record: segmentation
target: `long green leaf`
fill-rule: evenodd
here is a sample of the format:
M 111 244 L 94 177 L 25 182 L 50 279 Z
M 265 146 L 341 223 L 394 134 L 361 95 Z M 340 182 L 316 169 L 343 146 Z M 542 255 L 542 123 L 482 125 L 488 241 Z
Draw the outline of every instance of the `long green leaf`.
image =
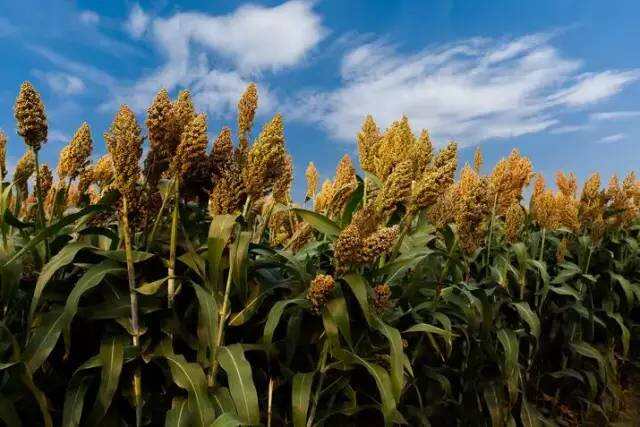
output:
M 218 327 L 218 309 L 216 301 L 213 295 L 195 283 L 193 286 L 198 300 L 199 307 L 198 326 L 197 333 L 200 344 L 199 353 L 204 353 L 207 348 L 213 349 L 215 341 L 215 337 Z
M 251 367 L 244 355 L 244 351 L 242 345 L 238 344 L 234 344 L 220 348 L 219 362 L 222 369 L 226 372 L 230 391 L 238 412 L 238 415 L 241 420 L 250 424 L 258 424 L 260 421 L 260 416 L 257 392 L 253 380 Z
M 192 425 L 192 417 L 188 407 L 188 400 L 185 398 L 179 397 L 173 399 L 172 404 L 172 408 L 167 412 L 165 420 L 165 427 L 187 427 Z
M 89 417 L 89 425 L 96 425 L 102 420 L 110 406 L 118 386 L 123 365 L 124 357 L 124 345 L 121 337 L 113 336 L 105 339 L 102 343 L 100 349 L 100 355 L 102 362 L 101 381 L 95 405 Z
M 63 411 L 63 418 L 62 427 L 75 427 L 80 425 L 84 404 L 85 395 L 88 388 L 88 378 L 85 376 L 75 376 L 66 390 Z
M 299 215 L 304 221 L 310 225 L 319 232 L 324 234 L 328 237 L 333 238 L 338 236 L 340 232 L 340 227 L 332 221 L 323 215 L 319 214 L 315 212 L 299 208 L 294 208 L 290 210 Z
M 513 304 L 517 310 L 521 317 L 529 326 L 531 333 L 536 339 L 538 341 L 540 337 L 540 321 L 537 315 L 532 310 L 527 302 L 517 302 Z
M 36 329 L 29 341 L 23 355 L 23 358 L 30 373 L 35 372 L 45 361 L 55 346 L 61 333 L 63 322 L 63 317 L 61 312 L 52 312 L 42 316 L 40 325 Z
M 343 277 L 344 281 L 348 284 L 356 298 L 360 306 L 364 316 L 368 323 L 371 323 L 371 318 L 372 318 L 369 306 L 368 297 L 367 291 L 368 285 L 365 280 L 361 275 L 355 274 L 350 274 Z
M 269 345 L 272 343 L 273 337 L 275 330 L 279 323 L 283 313 L 287 305 L 292 304 L 301 305 L 306 303 L 306 299 L 300 298 L 295 299 L 278 301 L 274 304 L 271 309 L 267 317 L 264 329 L 262 340 L 263 343 Z
M 511 400 L 513 402 L 516 396 L 518 389 L 519 376 L 518 373 L 518 364 L 519 348 L 517 335 L 513 330 L 507 329 L 502 329 L 498 331 L 497 336 L 498 340 L 503 347 L 504 353 L 503 365 L 505 377 Z
M 292 418 L 294 427 L 305 427 L 307 422 L 307 415 L 310 399 L 314 375 L 314 371 L 307 373 L 298 373 L 294 375 L 292 382 Z
M 211 426 L 212 427 L 236 427 L 244 425 L 248 425 L 247 424 L 238 419 L 234 414 L 230 413 L 224 413 L 218 416 Z
M 232 256 L 231 260 L 233 280 L 239 291 L 243 302 L 247 301 L 249 293 L 247 283 L 248 262 L 249 256 L 248 249 L 252 236 L 251 232 L 244 231 L 239 233 L 231 249 Z
M 208 235 L 207 250 L 207 256 L 209 279 L 209 285 L 212 290 L 218 290 L 221 285 L 222 259 L 224 249 L 233 231 L 236 221 L 236 216 L 230 215 L 216 215 L 212 217 Z
M 391 374 L 391 381 L 393 389 L 394 397 L 399 402 L 405 384 L 404 371 L 404 366 L 405 354 L 403 350 L 402 340 L 400 331 L 388 325 L 379 319 L 376 325 L 379 331 L 386 337 L 389 342 L 390 350 Z

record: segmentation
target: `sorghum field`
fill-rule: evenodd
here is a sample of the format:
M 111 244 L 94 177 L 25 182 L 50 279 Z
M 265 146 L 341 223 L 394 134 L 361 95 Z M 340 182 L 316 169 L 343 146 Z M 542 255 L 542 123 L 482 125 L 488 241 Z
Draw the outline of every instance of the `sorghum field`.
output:
M 637 425 L 640 300 L 640 183 L 634 175 L 607 180 L 594 173 L 579 190 L 575 174 L 557 172 L 555 191 L 516 150 L 487 172 L 478 150 L 474 163 L 457 170 L 457 146 L 452 141 L 436 151 L 427 131 L 414 132 L 405 116 L 383 131 L 367 116 L 357 137 L 360 159 L 342 158 L 334 178 L 320 184 L 314 164 L 308 166 L 306 200 L 298 205 L 290 198 L 292 161 L 286 150 L 283 116 L 275 115 L 260 131 L 251 129 L 258 100 L 257 86 L 251 84 L 239 101 L 236 126 L 222 129 L 214 143 L 208 144 L 206 115 L 198 113 L 185 90 L 174 101 L 161 89 L 142 118 L 123 105 L 102 137 L 85 122 L 59 155 L 55 181 L 50 167 L 37 161 L 40 147 L 47 141 L 47 115 L 36 88 L 24 82 L 15 101 L 17 137 L 0 134 L 1 169 L 0 418 L 7 426 L 58 425 L 277 426 L 368 425 L 451 426 Z M 5 176 L 5 146 L 23 139 L 25 152 L 12 177 Z M 108 154 L 93 163 L 89 157 L 103 139 Z

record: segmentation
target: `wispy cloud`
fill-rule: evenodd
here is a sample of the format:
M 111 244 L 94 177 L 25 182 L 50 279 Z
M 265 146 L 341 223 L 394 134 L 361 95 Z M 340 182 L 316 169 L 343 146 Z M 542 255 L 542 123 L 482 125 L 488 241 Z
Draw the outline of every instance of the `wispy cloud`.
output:
M 627 119 L 633 118 L 640 117 L 640 111 L 611 111 L 609 112 L 605 112 L 593 113 L 589 116 L 591 120 L 602 121 L 616 120 Z
M 626 139 L 626 135 L 622 133 L 616 133 L 618 134 L 614 134 L 606 136 L 600 139 L 598 142 L 603 143 L 612 143 L 620 141 Z
M 150 16 L 136 3 L 132 8 L 130 12 L 127 20 L 125 23 L 125 28 L 130 35 L 135 38 L 140 38 L 144 34 L 147 29 L 150 22 Z
M 579 132 L 588 130 L 592 128 L 592 124 L 585 124 L 581 125 L 567 125 L 555 127 L 549 131 L 552 134 L 563 134 Z
M 610 70 L 593 74 L 581 74 L 582 61 L 562 55 L 552 44 L 553 34 L 534 34 L 513 40 L 472 39 L 440 46 L 432 46 L 413 54 L 401 53 L 399 48 L 380 41 L 369 42 L 353 48 L 344 55 L 341 68 L 342 85 L 337 90 L 304 92 L 289 105 L 290 113 L 302 120 L 320 123 L 335 137 L 352 141 L 366 114 L 371 113 L 380 125 L 385 127 L 405 113 L 416 128 L 429 128 L 436 137 L 458 139 L 464 144 L 473 144 L 486 139 L 512 137 L 541 131 L 559 124 L 559 113 L 567 109 L 601 100 L 613 95 L 640 76 L 640 71 L 618 71 Z
M 9 36 L 15 34 L 18 30 L 16 26 L 11 23 L 8 19 L 4 17 L 0 17 L 0 38 Z
M 50 71 L 34 70 L 33 73 L 36 77 L 45 82 L 55 93 L 65 95 L 72 95 L 81 93 L 85 91 L 86 87 L 83 80 L 78 76 L 62 72 Z
M 55 129 L 50 129 L 48 133 L 48 138 L 47 138 L 49 142 L 68 142 L 70 138 L 67 134 L 59 130 Z
M 96 12 L 88 10 L 86 10 L 79 13 L 78 17 L 81 23 L 85 24 L 86 25 L 97 25 L 100 21 L 100 17 Z
M 321 23 L 321 18 L 313 9 L 313 2 L 293 0 L 274 7 L 247 5 L 225 15 L 217 15 L 195 12 L 180 12 L 168 17 L 150 17 L 138 6 L 134 6 L 128 20 L 130 34 L 139 36 L 144 33 L 158 48 L 165 59 L 163 65 L 151 73 L 144 76 L 131 86 L 118 91 L 114 100 L 102 106 L 103 109 L 112 109 L 119 103 L 126 102 L 138 111 L 145 108 L 159 88 L 164 87 L 171 91 L 180 87 L 187 87 L 191 90 L 198 105 L 213 114 L 225 114 L 233 109 L 238 98 L 249 82 L 258 79 L 266 72 L 272 72 L 299 64 L 313 47 L 323 38 L 326 32 Z M 275 102 L 267 84 L 261 84 L 261 108 L 269 109 Z

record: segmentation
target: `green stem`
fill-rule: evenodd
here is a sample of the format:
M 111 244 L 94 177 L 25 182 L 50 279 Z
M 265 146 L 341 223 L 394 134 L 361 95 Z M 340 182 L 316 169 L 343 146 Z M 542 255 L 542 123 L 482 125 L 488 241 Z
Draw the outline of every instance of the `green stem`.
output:
M 325 347 L 322 353 L 320 364 L 320 378 L 317 386 L 315 391 L 311 409 L 307 423 L 307 427 L 312 427 L 318 405 L 320 395 L 325 378 L 325 368 L 328 350 L 327 352 Z
M 489 232 L 487 245 L 486 266 L 488 267 L 490 261 L 490 257 L 493 235 L 494 223 L 495 219 L 495 215 L 497 204 L 498 193 L 495 194 L 492 210 Z
M 172 215 L 170 246 L 170 252 L 168 270 L 168 306 L 172 308 L 175 295 L 176 288 L 175 277 L 175 267 L 177 243 L 177 237 L 179 202 L 179 181 L 177 177 L 175 178 L 174 197 L 174 203 Z
M 37 204 L 37 224 L 40 229 L 44 229 L 46 225 L 45 221 L 43 200 L 41 192 L 40 172 L 39 163 L 39 158 L 38 154 L 39 152 L 36 148 L 32 147 L 33 152 L 34 156 L 35 166 L 36 181 L 35 185 Z M 45 254 L 45 258 L 42 263 L 46 263 L 49 257 L 49 249 L 48 240 L 45 236 L 44 242 Z
M 132 338 L 132 342 L 137 354 L 139 354 L 140 348 L 139 338 L 140 338 L 139 328 L 138 303 L 136 291 L 134 262 L 131 233 L 129 226 L 128 213 L 128 202 L 126 196 L 123 196 L 123 211 L 121 214 L 121 227 L 124 239 L 130 299 Z M 136 425 L 140 427 L 142 418 L 141 385 L 141 374 L 139 366 L 134 372 L 133 383 L 133 391 L 134 401 L 136 408 Z
M 145 247 L 148 249 L 151 244 L 153 243 L 155 235 L 163 213 L 170 197 L 170 190 L 174 185 L 174 181 L 171 181 L 169 185 L 169 190 L 168 188 L 167 193 L 163 199 L 161 206 L 153 226 L 151 232 L 145 242 Z

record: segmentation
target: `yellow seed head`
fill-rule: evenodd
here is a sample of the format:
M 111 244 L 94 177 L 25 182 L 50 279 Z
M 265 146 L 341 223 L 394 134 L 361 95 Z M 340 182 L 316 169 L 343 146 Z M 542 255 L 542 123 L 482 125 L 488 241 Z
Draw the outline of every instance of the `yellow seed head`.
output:
M 354 167 L 351 158 L 345 154 L 342 158 L 337 167 L 335 177 L 333 183 L 333 191 L 332 198 L 328 206 L 330 215 L 332 216 L 340 214 L 349 200 L 351 196 L 357 187 L 357 180 Z
M 556 175 L 556 184 L 560 192 L 567 197 L 576 197 L 577 185 L 577 179 L 574 173 L 572 172 L 567 175 L 559 171 L 558 171 Z
M 87 194 L 91 185 L 94 181 L 94 166 L 90 166 L 83 169 L 83 170 L 79 176 L 78 181 L 78 191 L 83 195 Z
M 75 179 L 81 172 L 85 166 L 92 151 L 92 139 L 90 129 L 88 124 L 85 121 L 76 132 L 73 137 L 70 143 L 61 150 L 57 170 L 58 175 L 61 179 L 66 178 Z
M 526 157 L 520 155 L 517 149 L 514 149 L 507 158 L 501 159 L 494 168 L 489 178 L 490 192 L 491 203 L 496 205 L 496 214 L 503 215 L 512 204 L 519 202 L 522 196 L 522 191 L 530 182 L 532 171 L 532 166 L 530 160 Z
M 231 134 L 231 130 L 227 127 L 223 127 L 215 141 L 209 157 L 211 165 L 213 177 L 217 179 L 223 175 L 224 171 L 228 169 L 229 165 L 233 160 L 232 156 L 233 154 L 233 144 Z
M 146 123 L 148 130 L 148 137 L 151 150 L 156 161 L 160 161 L 170 159 L 174 153 L 179 140 L 179 135 L 176 135 L 177 128 L 176 119 L 172 103 L 168 93 L 166 89 L 162 89 L 156 95 L 147 112 L 148 113 Z M 189 100 L 187 104 L 192 107 Z
M 179 141 L 182 133 L 185 128 L 193 119 L 196 115 L 195 108 L 189 91 L 185 90 L 180 92 L 177 100 L 173 102 L 173 111 L 176 129 L 175 129 L 177 141 Z
M 506 240 L 510 243 L 517 242 L 521 228 L 525 218 L 525 213 L 520 204 L 514 202 L 509 208 L 506 213 L 505 218 L 505 234 Z
M 568 243 L 569 243 L 568 239 L 567 239 L 563 237 L 560 241 L 556 249 L 556 255 L 555 253 L 556 261 L 559 264 L 563 263 L 565 259 L 568 252 Z
M 240 211 L 243 207 L 246 195 L 241 172 L 236 163 L 231 163 L 231 167 L 224 171 L 223 175 L 217 180 L 210 194 L 209 203 L 209 211 L 211 215 L 228 214 Z
M 185 127 L 182 133 L 180 141 L 175 154 L 171 160 L 169 171 L 170 175 L 175 177 L 182 178 L 190 171 L 201 161 L 206 158 L 206 149 L 208 142 L 206 116 L 203 114 L 199 114 L 192 119 Z
M 53 183 L 53 177 L 52 172 L 48 165 L 44 164 L 40 166 L 40 171 L 39 175 L 40 181 L 40 188 L 41 194 L 46 195 L 51 187 Z
M 238 132 L 238 137 L 241 149 L 246 149 L 248 145 L 248 140 L 253 124 L 258 102 L 258 93 L 256 84 L 250 83 L 238 102 L 238 116 L 237 120 Z
M 287 205 L 291 199 L 290 194 L 293 176 L 293 167 L 291 157 L 290 155 L 285 155 L 285 160 L 282 167 L 282 171 L 279 177 L 275 181 L 273 187 L 273 197 L 276 202 Z
M 474 156 L 473 166 L 475 171 L 479 174 L 483 164 L 483 161 L 484 163 L 482 152 L 480 148 L 480 146 L 478 146 L 475 151 Z
M 22 195 L 26 196 L 28 192 L 27 183 L 28 180 L 35 171 L 35 158 L 32 150 L 27 150 L 23 156 L 19 160 L 16 165 L 13 178 L 13 181 L 21 193 Z
M 490 210 L 488 198 L 489 195 L 488 190 L 487 180 L 477 174 L 472 168 L 467 165 L 461 172 L 460 182 L 457 183 L 454 216 L 454 221 L 457 227 L 461 245 L 465 252 L 470 253 L 476 250 L 481 243 L 484 237 L 485 229 L 483 222 Z
M 135 187 L 140 173 L 139 162 L 142 152 L 142 145 L 143 139 L 141 135 L 141 131 L 133 111 L 124 104 L 118 111 L 109 131 L 104 134 L 108 150 L 112 160 L 114 172 L 114 182 L 116 187 L 124 197 L 131 201 L 134 197 Z
M 313 162 L 309 162 L 308 166 L 305 172 L 306 184 L 306 199 L 313 199 L 315 196 L 317 190 L 318 180 L 319 175 L 317 170 Z
M 110 154 L 106 154 L 99 159 L 92 169 L 93 180 L 102 188 L 107 186 L 113 179 L 113 175 L 114 171 L 113 163 Z
M 0 181 L 3 180 L 7 173 L 6 166 L 6 150 L 7 138 L 4 132 L 0 129 Z
M 447 187 L 453 183 L 454 178 L 457 167 L 457 143 L 450 141 L 445 148 L 440 151 L 434 160 L 434 168 L 439 170 L 439 180 L 438 184 L 442 186 Z
M 311 281 L 307 294 L 307 299 L 312 303 L 312 309 L 315 313 L 319 313 L 327 302 L 335 287 L 335 281 L 333 277 L 329 275 L 319 274 Z
M 384 212 L 389 216 L 397 206 L 408 201 L 411 195 L 411 189 L 414 176 L 413 164 L 411 160 L 406 160 L 396 166 L 385 182 L 380 192 L 378 192 L 375 202 L 377 208 L 380 212 Z
M 401 120 L 394 122 L 384 134 L 381 139 L 378 145 L 374 161 L 375 165 L 375 171 L 378 178 L 383 181 L 389 176 L 397 164 L 407 159 L 412 147 L 415 142 L 415 137 L 411 131 L 407 117 L 403 116 Z
M 256 200 L 272 187 L 275 181 L 283 171 L 285 164 L 286 154 L 284 144 L 285 140 L 284 135 L 284 128 L 281 115 L 277 113 L 263 128 L 260 134 L 248 153 L 246 166 L 244 169 L 244 180 L 247 191 L 252 197 L 252 199 Z
M 333 198 L 334 194 L 334 189 L 332 181 L 327 179 L 323 183 L 320 191 L 317 195 L 314 202 L 314 210 L 317 212 L 322 213 L 326 211 L 329 207 Z
M 46 142 L 48 130 L 47 120 L 44 106 L 41 100 L 40 95 L 30 82 L 26 81 L 21 86 L 14 108 L 14 113 L 17 123 L 17 128 L 18 134 L 24 138 L 26 144 L 32 147 L 36 150 L 39 150 L 42 144 Z
M 592 230 L 594 225 L 598 224 L 603 219 L 605 202 L 604 195 L 600 188 L 600 175 L 597 173 L 592 173 L 587 179 L 584 184 L 580 200 L 579 213 L 579 217 L 582 229 L 588 231 Z
M 383 313 L 391 307 L 391 290 L 388 284 L 377 284 L 373 289 L 373 302 L 375 309 L 377 313 Z
M 416 175 L 419 176 L 425 173 L 427 169 L 431 166 L 433 154 L 433 148 L 429 133 L 425 128 L 421 133 L 417 141 L 412 146 L 409 159 L 413 160 Z
M 371 115 L 367 115 L 363 124 L 362 129 L 357 136 L 357 140 L 359 152 L 359 159 L 362 169 L 368 172 L 375 173 L 375 159 L 377 151 L 377 148 L 381 138 L 379 130 L 375 123 Z

